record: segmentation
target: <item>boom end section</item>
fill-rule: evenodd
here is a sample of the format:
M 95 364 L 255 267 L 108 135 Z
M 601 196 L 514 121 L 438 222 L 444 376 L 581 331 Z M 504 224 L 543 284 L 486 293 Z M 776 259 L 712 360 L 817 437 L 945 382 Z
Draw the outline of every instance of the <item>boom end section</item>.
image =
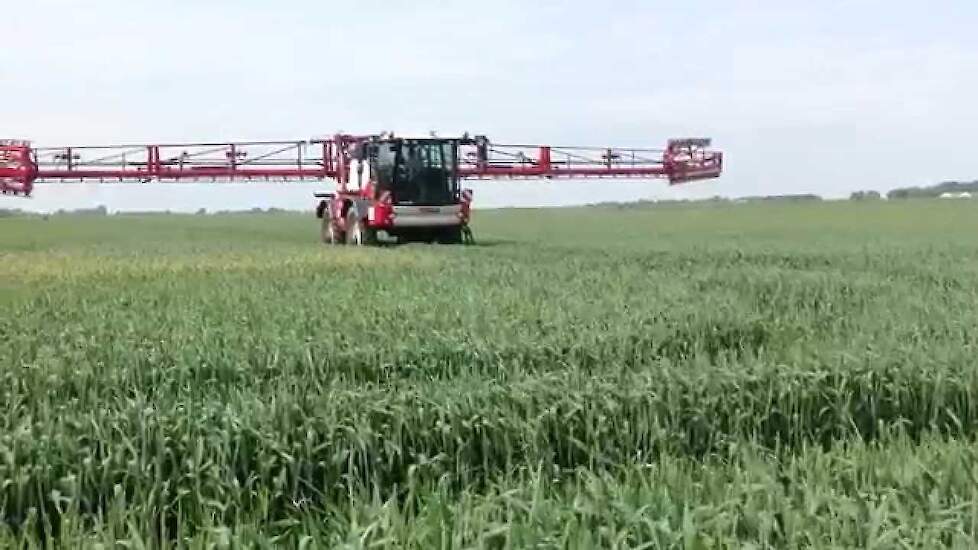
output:
M 37 178 L 37 166 L 33 159 L 31 146 L 29 142 L 21 140 L 0 140 L 0 193 L 7 195 L 16 195 L 29 196 L 33 189 L 34 182 Z
M 709 149 L 712 141 L 708 138 L 686 138 L 669 140 L 664 157 L 664 162 L 669 178 L 670 186 L 694 181 L 717 178 L 721 175 L 723 163 L 723 153 Z

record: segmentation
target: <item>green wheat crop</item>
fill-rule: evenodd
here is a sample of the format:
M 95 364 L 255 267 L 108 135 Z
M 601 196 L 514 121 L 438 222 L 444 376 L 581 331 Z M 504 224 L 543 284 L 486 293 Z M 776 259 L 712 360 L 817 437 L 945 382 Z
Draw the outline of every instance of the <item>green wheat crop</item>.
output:
M 921 202 L 606 208 L 478 212 L 476 247 L 412 246 L 364 250 L 321 246 L 312 216 L 283 215 L 55 217 L 0 220 L 0 547 L 136 547 L 462 548 L 974 547 L 978 534 L 978 252 L 978 207 L 964 202 Z

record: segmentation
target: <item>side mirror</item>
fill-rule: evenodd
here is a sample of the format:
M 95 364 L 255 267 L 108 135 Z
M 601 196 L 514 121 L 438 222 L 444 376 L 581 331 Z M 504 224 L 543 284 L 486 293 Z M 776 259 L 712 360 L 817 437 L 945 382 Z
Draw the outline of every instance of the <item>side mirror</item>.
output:
M 358 142 L 353 148 L 351 152 L 351 160 L 363 161 L 366 157 L 367 151 L 367 144 L 363 142 Z

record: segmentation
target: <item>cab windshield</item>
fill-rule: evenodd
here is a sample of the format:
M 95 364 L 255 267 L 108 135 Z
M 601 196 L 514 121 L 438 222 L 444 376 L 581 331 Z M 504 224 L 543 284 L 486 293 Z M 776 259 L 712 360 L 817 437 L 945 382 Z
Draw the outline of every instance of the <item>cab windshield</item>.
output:
M 392 192 L 394 201 L 399 204 L 440 205 L 454 203 L 455 190 L 455 146 L 450 142 L 421 142 L 404 141 L 400 147 Z

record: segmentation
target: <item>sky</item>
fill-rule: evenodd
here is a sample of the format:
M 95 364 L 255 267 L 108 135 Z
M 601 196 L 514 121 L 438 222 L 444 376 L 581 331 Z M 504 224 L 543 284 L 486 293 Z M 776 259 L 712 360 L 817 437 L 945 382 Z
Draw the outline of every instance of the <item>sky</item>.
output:
M 616 0 L 458 2 L 370 0 L 352 2 L 227 0 L 33 0 L 4 11 L 0 31 L 6 46 L 0 71 L 0 137 L 31 139 L 36 145 L 245 140 L 303 139 L 337 132 L 472 132 L 501 142 L 660 147 L 670 137 L 707 136 L 725 153 L 725 174 L 718 180 L 671 188 L 661 181 L 475 184 L 477 204 L 494 206 L 547 205 L 614 200 L 804 193 L 843 198 L 853 191 L 978 179 L 975 131 L 978 117 L 978 1 L 791 1 L 703 0 L 692 3 Z M 306 207 L 312 204 L 309 185 L 40 187 L 26 207 L 40 210 L 107 203 L 114 209 L 182 209 L 265 206 Z

